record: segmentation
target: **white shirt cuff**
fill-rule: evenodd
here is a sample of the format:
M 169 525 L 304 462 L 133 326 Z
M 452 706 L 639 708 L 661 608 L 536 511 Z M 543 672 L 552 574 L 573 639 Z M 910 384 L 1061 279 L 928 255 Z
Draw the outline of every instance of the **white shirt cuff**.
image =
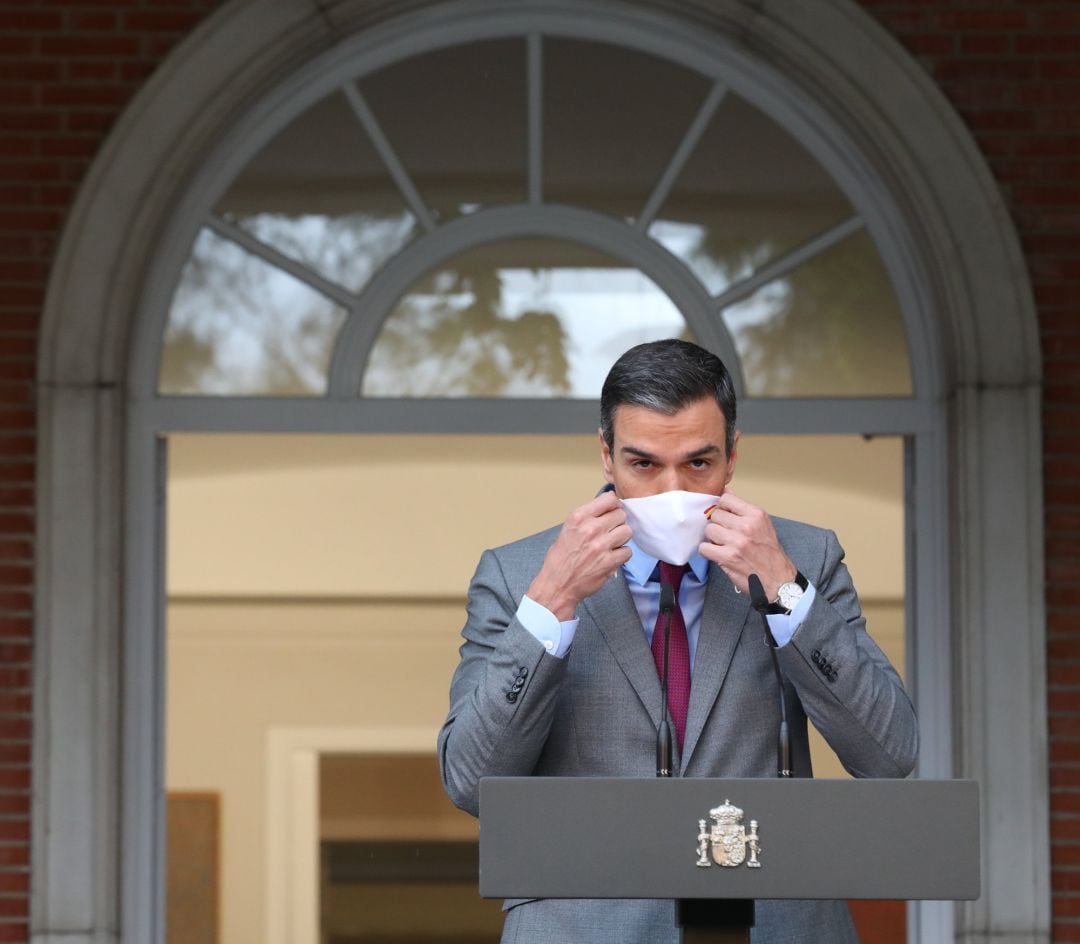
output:
M 578 623 L 578 619 L 562 622 L 548 609 L 525 595 L 522 599 L 517 611 L 516 616 L 523 627 L 541 643 L 549 654 L 558 658 L 563 658 L 570 649 Z
M 812 584 L 808 584 L 807 588 L 796 606 L 790 614 L 768 614 L 767 617 L 771 631 L 778 647 L 783 647 L 788 643 L 804 620 L 816 596 L 816 589 Z

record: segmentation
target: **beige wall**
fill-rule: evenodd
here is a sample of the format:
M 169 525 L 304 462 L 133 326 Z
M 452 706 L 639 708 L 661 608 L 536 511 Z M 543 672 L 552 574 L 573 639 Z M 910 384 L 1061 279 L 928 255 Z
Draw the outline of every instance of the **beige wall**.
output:
M 266 743 L 271 728 L 305 726 L 437 728 L 446 709 L 448 680 L 456 660 L 466 584 L 481 550 L 557 522 L 573 507 L 592 496 L 601 483 L 594 437 L 401 437 L 172 436 L 168 496 L 168 707 L 167 780 L 170 789 L 214 790 L 222 793 L 223 944 L 255 944 L 265 939 Z M 840 533 L 875 636 L 900 668 L 903 662 L 902 449 L 897 439 L 748 437 L 744 441 L 733 487 L 744 497 L 777 513 L 833 527 Z M 449 836 L 472 827 L 453 811 L 440 821 Z M 836 772 L 826 759 L 817 758 L 818 774 Z M 331 832 L 339 834 L 348 815 L 341 814 Z

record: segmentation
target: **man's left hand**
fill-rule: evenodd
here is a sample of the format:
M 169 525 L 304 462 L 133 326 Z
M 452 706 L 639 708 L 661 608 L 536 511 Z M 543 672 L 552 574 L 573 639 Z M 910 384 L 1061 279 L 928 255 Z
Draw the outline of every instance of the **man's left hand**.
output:
M 771 521 L 765 511 L 741 499 L 730 491 L 725 491 L 710 516 L 710 521 L 705 530 L 705 539 L 699 549 L 702 556 L 720 566 L 740 592 L 748 592 L 748 576 L 755 572 L 761 581 L 768 600 L 776 601 L 780 585 L 795 578 L 797 569 L 780 545 Z

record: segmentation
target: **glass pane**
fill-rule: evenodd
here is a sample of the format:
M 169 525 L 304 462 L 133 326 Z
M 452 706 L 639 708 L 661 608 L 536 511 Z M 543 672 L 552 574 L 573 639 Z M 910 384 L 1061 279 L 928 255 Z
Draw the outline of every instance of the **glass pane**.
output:
M 286 255 L 315 269 L 324 277 L 356 292 L 364 287 L 375 271 L 419 232 L 414 215 L 409 212 L 373 146 L 341 93 L 333 94 L 306 111 L 270 141 L 246 167 L 218 203 L 214 211 Z
M 669 298 L 643 273 L 603 254 L 575 244 L 544 240 L 514 240 L 469 250 L 428 275 L 402 298 L 382 329 L 371 354 L 361 390 L 365 396 L 420 397 L 551 397 L 596 398 L 610 364 L 626 349 L 643 341 L 675 336 L 691 338 L 683 318 Z
M 648 233 L 686 263 L 714 295 L 790 249 L 853 215 L 853 209 L 844 195 L 816 161 L 791 135 L 758 110 L 729 92 L 720 105 Z
M 544 201 L 583 206 L 628 218 L 638 216 L 708 92 L 709 84 L 702 76 L 670 62 L 643 53 L 606 44 L 568 40 L 550 40 L 543 44 L 544 95 Z
M 444 219 L 470 212 L 478 207 L 524 200 L 526 191 L 526 65 L 523 39 L 478 42 L 441 50 L 389 66 L 361 80 L 360 89 L 419 192 L 437 216 Z
M 722 312 L 739 354 L 749 396 L 904 396 L 912 394 L 911 370 L 905 328 L 888 275 L 869 236 L 861 232 L 845 240 L 785 276 L 766 285 L 744 301 Z
M 383 941 L 497 941 L 502 925 L 501 902 L 478 898 L 478 821 L 453 807 L 442 788 L 436 755 L 385 754 L 323 754 L 319 761 L 320 877 L 320 930 L 326 942 Z
M 159 388 L 162 394 L 256 395 L 313 395 L 325 393 L 332 344 L 344 320 L 345 311 L 298 280 L 204 228 L 197 239 L 174 296 L 165 333 Z

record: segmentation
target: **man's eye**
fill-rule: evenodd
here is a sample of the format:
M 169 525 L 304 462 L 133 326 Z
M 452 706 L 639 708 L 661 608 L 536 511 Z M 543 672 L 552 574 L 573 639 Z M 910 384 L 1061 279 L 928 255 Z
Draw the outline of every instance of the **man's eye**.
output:
M 650 468 L 652 464 L 649 460 L 636 460 L 633 464 L 636 469 L 643 470 Z
M 707 468 L 710 464 L 708 460 L 704 459 L 695 459 L 691 460 L 691 464 L 692 468 L 697 469 L 703 469 Z

